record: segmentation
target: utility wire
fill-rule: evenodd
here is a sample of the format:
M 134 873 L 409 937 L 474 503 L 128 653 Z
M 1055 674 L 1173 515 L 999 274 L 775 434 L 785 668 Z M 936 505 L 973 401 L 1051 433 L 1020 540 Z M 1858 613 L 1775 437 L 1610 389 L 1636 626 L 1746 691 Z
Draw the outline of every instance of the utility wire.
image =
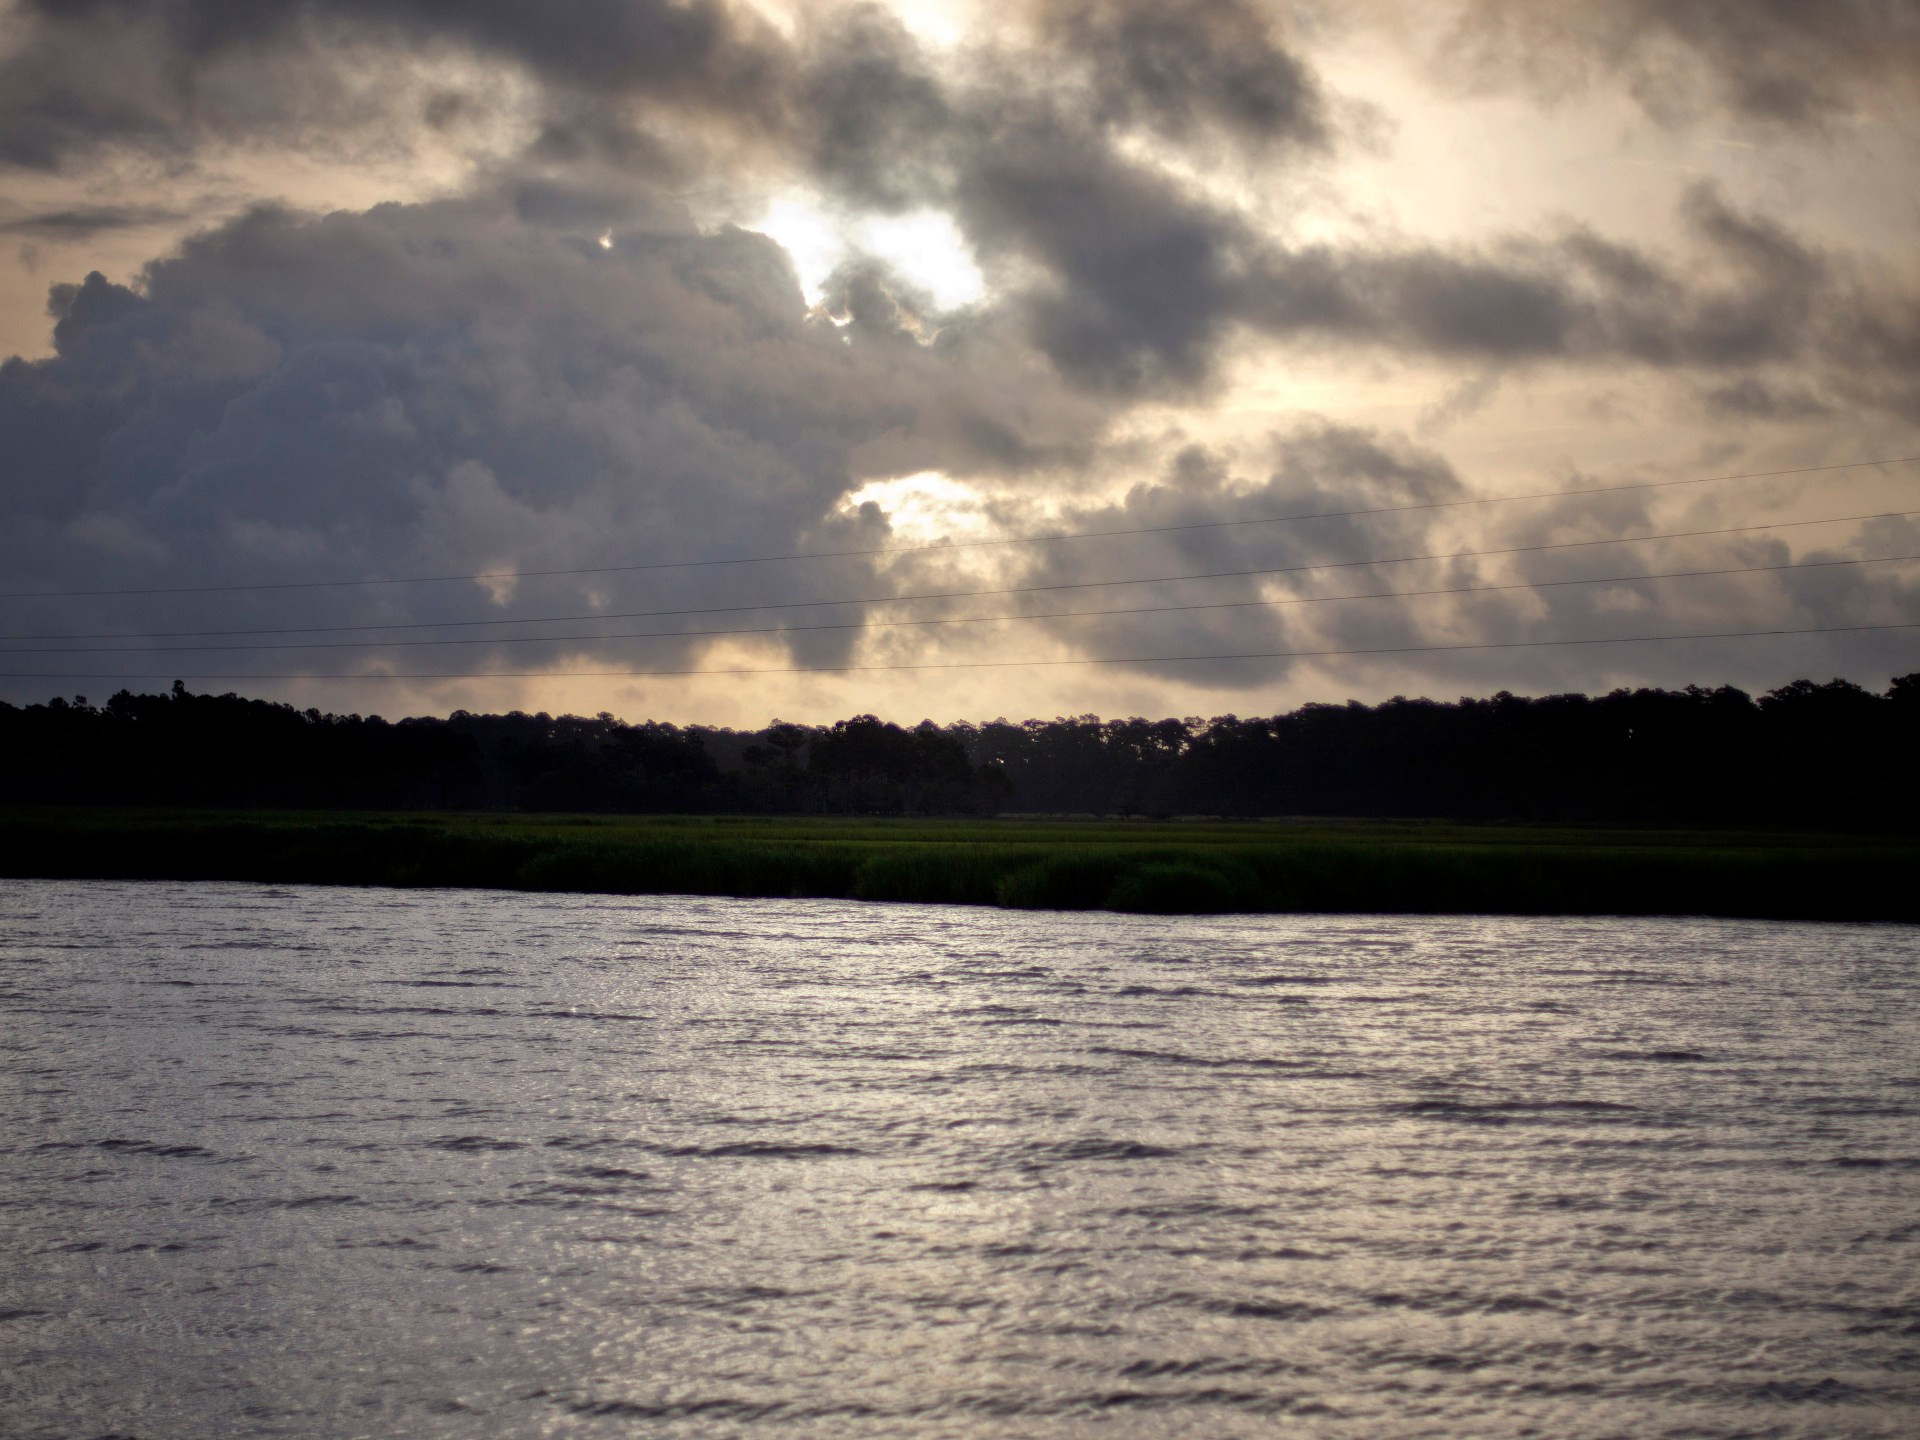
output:
M 680 639 L 746 636 L 1088 618 L 1333 603 L 1366 600 L 1426 598 L 1494 592 L 1750 574 L 1920 561 L 1920 554 L 1852 558 L 1668 572 L 1531 581 L 1412 590 L 1068 611 L 739 628 L 521 636 L 494 636 L 366 641 L 318 641 L 247 644 L 0 648 L 0 654 L 92 654 L 312 650 L 544 643 L 598 642 L 637 639 Z
M 557 569 L 366 579 L 65 591 L 0 592 L 0 600 L 142 596 L 320 589 L 576 576 L 905 554 L 1153 534 L 1426 511 L 1471 505 L 1575 497 L 1731 481 L 1782 477 L 1917 462 L 1920 455 L 1816 466 L 1482 497 L 1472 497 L 1367 508 L 1246 517 L 1226 520 L 1076 532 L 1065 532 L 965 541 L 944 541 L 923 545 L 839 550 Z
M 1363 559 L 1119 579 L 845 598 L 677 608 L 630 612 L 578 613 L 536 617 L 404 622 L 382 624 L 154 632 L 106 632 L 90 634 L 0 634 L 0 641 L 19 641 L 218 638 L 263 635 L 363 634 L 410 630 L 643 619 L 801 609 L 1030 594 L 1226 578 L 1244 578 L 1417 562 L 1485 558 L 1667 540 L 1710 537 L 1920 515 L 1920 510 L 1843 516 L 1677 532 L 1465 551 Z
M 1017 660 L 1002 660 L 708 669 L 694 668 L 590 671 L 392 672 L 308 674 L 248 673 L 22 672 L 0 675 L 0 680 L 38 679 L 83 680 L 146 679 L 276 681 L 492 680 L 510 678 L 557 680 L 590 678 L 741 677 L 796 674 L 826 674 L 1181 663 L 1432 653 L 1854 633 L 1920 629 L 1920 621 L 1877 624 L 1560 639 L 1338 649 Z

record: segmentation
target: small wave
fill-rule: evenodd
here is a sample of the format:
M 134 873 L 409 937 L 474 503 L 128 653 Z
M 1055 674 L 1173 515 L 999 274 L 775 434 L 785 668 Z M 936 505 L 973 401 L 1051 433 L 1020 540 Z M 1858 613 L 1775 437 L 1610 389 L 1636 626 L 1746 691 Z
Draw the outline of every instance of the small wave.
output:
M 614 1136 L 588 1137 L 562 1135 L 550 1138 L 543 1142 L 545 1148 L 580 1151 L 614 1148 L 648 1148 L 645 1142 L 634 1138 Z
M 1325 1308 L 1305 1303 L 1267 1300 L 1236 1300 L 1232 1301 L 1211 1301 L 1199 1307 L 1209 1312 L 1232 1318 L 1239 1318 L 1296 1322 L 1320 1318 L 1329 1313 Z
M 1711 1058 L 1703 1053 L 1686 1050 L 1654 1050 L 1650 1051 L 1627 1051 L 1605 1052 L 1597 1058 L 1627 1062 L 1672 1063 L 1695 1063 L 1706 1062 Z
M 560 1401 L 573 1414 L 596 1418 L 626 1418 L 640 1420 L 713 1419 L 745 1421 L 775 1418 L 788 1408 L 778 1402 L 758 1402 L 725 1398 L 672 1402 L 649 1402 L 625 1400 Z
M 977 1010 L 960 1012 L 982 1024 L 1002 1026 L 1020 1026 L 1025 1025 L 1049 1027 L 1064 1026 L 1067 1022 L 1058 1018 L 991 1007 Z
M 1168 1307 L 1196 1310 L 1205 1314 L 1234 1319 L 1293 1322 L 1314 1320 L 1335 1313 L 1324 1306 L 1305 1301 L 1269 1296 L 1228 1296 L 1190 1291 L 1175 1291 L 1144 1300 L 1138 1307 L 1143 1310 Z
M 1110 1139 L 1099 1137 L 1083 1137 L 1069 1141 L 1028 1147 L 1030 1154 L 1056 1161 L 1123 1161 L 1176 1158 L 1183 1154 L 1181 1150 L 1138 1141 Z
M 1832 1101 L 1797 1104 L 1793 1107 L 1798 1113 L 1822 1116 L 1839 1116 L 1873 1118 L 1908 1118 L 1916 1116 L 1916 1106 L 1909 1104 L 1882 1104 L 1866 1098 L 1843 1097 Z
M 1316 986 L 1342 983 L 1345 977 L 1295 974 L 1272 974 L 1234 977 L 1234 983 L 1250 986 Z
M 502 1139 L 481 1135 L 465 1135 L 439 1139 L 427 1142 L 430 1148 L 462 1153 L 493 1151 L 512 1151 L 526 1148 L 524 1142 Z
M 658 1018 L 652 1015 L 561 1009 L 538 1009 L 525 1012 L 528 1019 L 545 1019 L 602 1021 L 650 1022 Z
M 1226 1408 L 1264 1416 L 1335 1416 L 1341 1412 L 1320 1401 L 1287 1394 L 1210 1387 L 1190 1389 L 1164 1390 L 1113 1389 L 1039 1398 L 1002 1394 L 959 1397 L 943 1408 L 984 1414 L 1003 1419 L 1142 1409 Z
M 1185 1360 L 1138 1360 L 1121 1367 L 1116 1373 L 1126 1380 L 1145 1380 L 1207 1376 L 1241 1375 L 1274 1376 L 1298 1372 L 1302 1367 L 1284 1360 L 1213 1356 Z
M 1581 1100 L 1523 1101 L 1489 1101 L 1481 1102 L 1429 1099 L 1382 1107 L 1389 1112 L 1424 1118 L 1493 1125 L 1543 1120 L 1562 1115 L 1579 1115 L 1598 1121 L 1607 1117 L 1640 1114 L 1638 1107 L 1614 1102 Z
M 1112 1055 L 1118 1057 L 1138 1059 L 1171 1065 L 1210 1069 L 1251 1069 L 1296 1070 L 1311 1068 L 1312 1062 L 1243 1056 L 1205 1057 L 1151 1049 L 1094 1045 L 1089 1048 L 1089 1053 Z
M 1109 1212 L 1115 1216 L 1160 1221 L 1190 1221 L 1203 1218 L 1253 1219 L 1268 1213 L 1271 1207 L 1202 1200 L 1121 1207 Z
M 113 1253 L 120 1254 L 176 1254 L 215 1251 L 223 1247 L 225 1236 L 215 1235 L 153 1243 L 145 1241 L 129 1243 L 118 1247 Z
M 330 1193 L 290 1197 L 216 1197 L 208 1203 L 223 1210 L 249 1212 L 271 1210 L 296 1210 L 342 1206 L 356 1206 L 362 1203 L 358 1194 Z
M 619 1192 L 585 1186 L 575 1187 L 555 1186 L 541 1192 L 520 1194 L 504 1200 L 485 1200 L 478 1203 L 487 1207 L 502 1206 L 562 1212 L 591 1212 L 597 1215 L 614 1215 L 636 1220 L 666 1219 L 677 1213 L 671 1208 L 628 1203 L 615 1198 Z M 628 1243 L 652 1243 L 651 1237 L 645 1240 L 636 1237 Z
M 1903 1244 L 1920 1239 L 1920 1223 L 1914 1223 L 1879 1232 L 1869 1232 L 1855 1236 L 1849 1243 L 1850 1247 L 1879 1243 Z
M 522 1182 L 512 1188 L 525 1192 L 514 1197 L 514 1203 L 544 1203 L 549 1197 L 559 1197 L 562 1201 L 603 1199 L 621 1193 L 616 1186 L 575 1182 L 555 1181 L 551 1182 Z
M 742 1141 L 705 1146 L 652 1147 L 661 1155 L 678 1158 L 733 1158 L 808 1159 L 835 1156 L 861 1155 L 867 1153 L 859 1148 L 829 1143 L 810 1143 Z
M 306 1009 L 320 1013 L 369 1016 L 391 1016 L 404 1015 L 438 1017 L 499 1017 L 510 1013 L 490 1006 L 459 1007 L 423 1005 L 366 1005 L 327 1001 L 323 1002 L 308 1002 Z
M 118 1139 L 107 1139 L 95 1142 L 97 1148 L 120 1154 L 134 1154 L 165 1158 L 187 1158 L 217 1160 L 223 1158 L 212 1151 L 196 1144 L 167 1144 L 153 1141 Z
M 1590 984 L 1628 984 L 1664 988 L 1687 989 L 1703 988 L 1704 983 L 1673 975 L 1627 969 L 1604 969 L 1591 972 L 1588 977 Z
M 1395 1291 L 1375 1292 L 1364 1297 L 1369 1304 L 1382 1309 L 1404 1309 L 1453 1317 L 1469 1315 L 1496 1315 L 1539 1312 L 1564 1312 L 1567 1308 L 1564 1297 L 1555 1292 L 1537 1296 L 1513 1294 L 1483 1294 L 1454 1289 L 1415 1294 Z
M 778 1286 L 748 1283 L 736 1286 L 697 1287 L 685 1293 L 684 1302 L 696 1309 L 726 1312 L 741 1310 L 751 1306 L 786 1300 L 805 1298 L 810 1292 L 793 1290 Z
M 1858 1388 L 1829 1376 L 1815 1381 L 1784 1379 L 1769 1380 L 1750 1387 L 1747 1393 L 1756 1400 L 1795 1404 L 1857 1404 L 1867 1398 Z

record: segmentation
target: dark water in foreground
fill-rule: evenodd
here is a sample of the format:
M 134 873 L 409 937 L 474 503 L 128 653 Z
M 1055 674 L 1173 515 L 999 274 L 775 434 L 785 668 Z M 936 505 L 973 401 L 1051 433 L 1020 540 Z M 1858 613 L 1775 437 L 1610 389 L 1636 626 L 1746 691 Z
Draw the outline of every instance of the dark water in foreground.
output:
M 1703 921 L 1319 917 L 1171 919 L 856 904 L 15 881 L 0 894 L 0 1433 L 20 1437 L 705 1435 L 862 1436 L 1905 1436 L 1920 1432 L 1920 930 Z

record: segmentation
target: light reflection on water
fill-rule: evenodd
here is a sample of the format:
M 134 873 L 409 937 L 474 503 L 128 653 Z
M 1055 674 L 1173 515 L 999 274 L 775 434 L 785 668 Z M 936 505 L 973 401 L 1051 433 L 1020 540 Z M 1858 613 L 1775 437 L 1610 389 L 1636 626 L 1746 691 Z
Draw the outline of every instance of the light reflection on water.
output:
M 1915 929 L 1685 921 L 1366 917 L 1136 918 L 854 904 L 12 881 L 0 887 L 0 1430 L 9 1435 L 665 1435 L 918 1436 L 1911 1435 L 1920 1410 L 1920 934 Z

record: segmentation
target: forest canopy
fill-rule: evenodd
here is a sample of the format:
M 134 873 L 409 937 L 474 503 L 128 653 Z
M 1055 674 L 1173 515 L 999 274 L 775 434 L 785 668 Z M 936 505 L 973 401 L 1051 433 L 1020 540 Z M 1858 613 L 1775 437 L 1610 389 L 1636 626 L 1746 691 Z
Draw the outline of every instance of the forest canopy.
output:
M 1103 720 L 1095 716 L 904 727 L 862 714 L 822 727 L 776 721 L 757 731 L 516 712 L 398 720 L 328 713 L 229 694 L 194 694 L 178 681 L 166 694 L 119 693 L 100 706 L 80 697 L 0 710 L 0 799 L 8 803 L 678 813 L 1328 816 L 1813 825 L 1884 829 L 1908 825 L 1920 793 L 1920 674 L 1906 675 L 1878 695 L 1846 680 L 1796 681 L 1755 698 L 1733 687 L 1617 690 L 1612 693 L 1310 704 L 1277 716 Z

